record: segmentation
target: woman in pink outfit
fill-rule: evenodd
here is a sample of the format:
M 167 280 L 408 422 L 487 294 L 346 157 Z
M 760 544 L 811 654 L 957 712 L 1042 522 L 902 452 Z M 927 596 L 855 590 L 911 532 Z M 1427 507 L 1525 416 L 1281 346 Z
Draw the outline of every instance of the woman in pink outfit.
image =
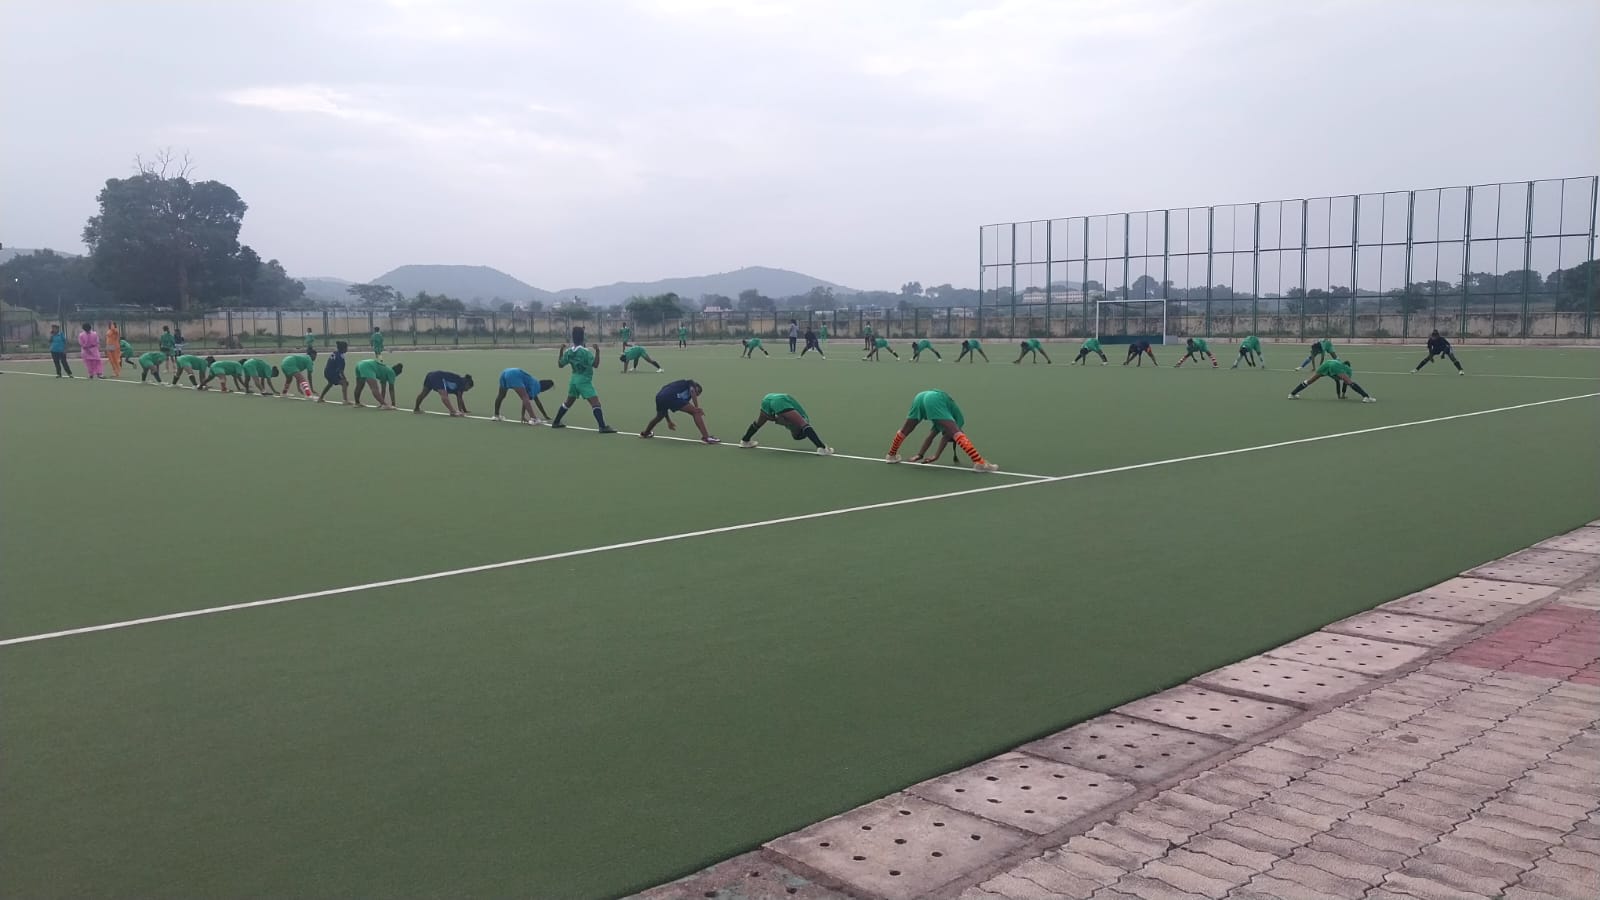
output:
M 90 378 L 104 378 L 104 364 L 100 352 L 100 340 L 91 323 L 84 323 L 78 339 L 81 351 L 81 357 Z

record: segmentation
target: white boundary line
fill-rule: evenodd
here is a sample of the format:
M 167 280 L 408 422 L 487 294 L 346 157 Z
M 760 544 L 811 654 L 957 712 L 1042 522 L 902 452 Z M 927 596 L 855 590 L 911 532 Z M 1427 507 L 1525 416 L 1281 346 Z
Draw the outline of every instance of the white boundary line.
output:
M 373 590 L 664 543 L 832 517 L 1043 484 L 1068 481 L 1307 444 L 1599 397 L 1598 392 L 1496 408 L 1258 445 L 1024 481 L 1020 481 L 718 527 L 573 550 L 280 597 L 172 613 L 5 639 L 0 639 L 0 647 L 5 647 L 137 626 Z
M 954 454 L 959 452 L 956 448 L 952 448 L 952 465 L 912 465 L 908 468 L 955 472 L 972 472 L 967 468 L 963 468 Z M 753 449 L 772 452 L 796 453 L 808 456 L 817 456 L 812 450 L 770 446 L 762 444 Z M 1000 470 L 989 474 L 1027 480 L 1047 480 L 1050 476 Z M 660 433 L 656 433 L 651 440 L 673 441 L 706 446 L 700 439 Z M 880 457 L 868 457 L 835 452 L 826 458 L 871 462 L 881 464 L 885 461 Z M 492 416 L 468 415 L 466 419 L 501 424 L 513 425 L 524 428 L 532 427 L 510 418 L 496 423 Z M 3 374 L 12 374 L 51 378 L 56 377 L 49 372 L 37 372 L 5 370 Z M 105 378 L 98 381 L 128 385 L 137 385 L 145 383 L 112 378 Z M 596 427 L 576 425 L 565 425 L 570 430 L 596 432 Z M 736 441 L 724 441 L 714 446 L 742 449 Z M 638 433 L 618 429 L 617 434 L 624 436 L 637 437 Z M 425 414 L 443 416 L 449 415 L 439 410 L 423 410 Z M 179 384 L 174 387 L 186 390 L 194 390 L 191 386 Z M 329 405 L 344 405 L 340 400 L 328 400 Z M 304 401 L 300 397 L 290 394 L 289 399 Z M 164 381 L 159 386 L 173 387 Z M 85 376 L 75 380 L 91 381 Z M 231 396 L 240 392 L 232 391 L 226 396 Z M 396 412 L 411 412 L 400 408 Z M 770 430 L 764 429 L 765 433 L 771 434 Z M 574 408 L 573 414 L 581 411 Z

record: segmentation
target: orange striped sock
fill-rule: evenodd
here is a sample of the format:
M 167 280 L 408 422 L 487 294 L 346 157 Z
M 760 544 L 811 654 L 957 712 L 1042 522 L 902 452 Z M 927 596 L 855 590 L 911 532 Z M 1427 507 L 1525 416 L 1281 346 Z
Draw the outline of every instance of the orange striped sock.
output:
M 897 454 L 906 436 L 903 432 L 897 431 L 894 437 L 889 453 L 892 456 Z
M 984 464 L 985 460 L 972 443 L 964 433 L 959 433 L 955 439 L 956 445 L 962 449 L 975 464 Z

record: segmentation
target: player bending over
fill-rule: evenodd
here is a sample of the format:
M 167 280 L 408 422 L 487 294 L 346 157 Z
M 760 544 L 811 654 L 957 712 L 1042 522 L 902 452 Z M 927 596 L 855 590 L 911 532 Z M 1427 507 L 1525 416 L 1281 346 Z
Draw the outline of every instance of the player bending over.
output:
M 833 455 L 833 449 L 826 446 L 809 422 L 809 418 L 802 406 L 791 395 L 780 393 L 766 394 L 761 402 L 758 417 L 751 423 L 740 442 L 741 448 L 753 448 L 759 445 L 754 439 L 755 433 L 768 422 L 779 422 L 787 428 L 794 440 L 810 439 L 819 455 Z
M 211 381 L 218 380 L 222 393 L 229 393 L 228 381 L 230 377 L 237 389 L 248 392 L 248 385 L 246 379 L 246 371 L 240 362 L 232 360 L 221 360 L 212 362 L 198 385 L 197 390 L 206 390 Z
M 201 383 L 198 379 L 203 378 L 207 375 L 210 365 L 216 361 L 211 355 L 203 358 L 193 355 L 183 354 L 175 357 L 175 372 L 171 384 L 175 386 L 181 377 L 187 374 L 190 384 L 198 387 Z
M 826 358 L 820 344 L 818 335 L 816 331 L 808 327 L 803 335 L 804 341 L 804 346 L 799 355 L 803 357 L 807 353 L 814 350 L 824 359 Z
M 894 436 L 886 461 L 892 464 L 902 462 L 898 454 L 902 443 L 916 428 L 921 421 L 929 421 L 934 428 L 916 456 L 912 458 L 912 462 L 932 462 L 941 455 L 945 446 L 953 442 L 972 459 L 976 471 L 992 472 L 998 470 L 998 464 L 987 462 L 963 432 L 964 416 L 956 403 L 948 393 L 940 390 L 929 390 L 918 393 L 914 398 L 904 423 Z M 941 437 L 940 449 L 931 459 L 925 454 L 935 436 Z
M 245 392 L 249 394 L 252 383 L 263 396 L 277 391 L 273 379 L 279 375 L 279 369 L 266 361 L 256 358 L 248 358 L 241 363 L 246 373 Z
M 639 438 L 648 439 L 654 436 L 653 428 L 664 420 L 670 430 L 676 430 L 676 424 L 670 419 L 670 413 L 677 411 L 688 412 L 700 432 L 702 442 L 708 444 L 718 444 L 721 440 L 709 434 L 704 418 L 704 410 L 695 402 L 703 391 L 701 385 L 691 380 L 678 380 L 663 386 L 655 397 L 656 414 L 639 434 Z
M 1265 356 L 1258 336 L 1250 335 L 1241 342 L 1236 360 L 1230 368 L 1235 370 L 1242 361 L 1253 367 L 1257 367 L 1257 357 L 1259 356 L 1261 369 L 1265 369 Z
M 616 429 L 609 426 L 605 421 L 600 399 L 592 381 L 596 359 L 595 353 L 585 346 L 561 347 L 558 367 L 571 369 L 567 398 L 559 407 L 551 426 L 555 428 L 565 428 L 564 417 L 580 397 L 588 402 L 598 425 L 598 432 L 602 434 L 616 433 Z
M 896 352 L 892 350 L 887 339 L 881 337 L 872 339 L 867 355 L 863 357 L 863 361 L 879 361 L 879 355 L 880 351 L 887 351 L 898 360 L 900 358 Z
M 1035 338 L 1029 338 L 1020 342 L 1020 351 L 1018 359 L 1013 362 L 1019 365 L 1024 357 L 1032 355 L 1032 361 L 1035 365 L 1039 355 L 1043 355 L 1049 365 L 1054 363 L 1044 350 L 1040 341 Z
M 396 387 L 397 378 L 403 371 L 403 363 L 398 363 L 391 367 L 374 358 L 358 362 L 355 369 L 356 381 L 354 399 L 351 408 L 363 408 L 361 398 L 364 390 L 370 389 L 377 401 L 379 410 L 394 410 L 397 404 Z
M 1186 355 L 1175 364 L 1175 368 L 1182 366 L 1184 362 L 1193 359 L 1199 363 L 1204 358 L 1209 358 L 1214 368 L 1218 368 L 1219 364 L 1216 358 L 1209 350 L 1206 340 L 1199 338 L 1187 338 L 1186 343 Z
M 662 367 L 652 358 L 648 354 L 645 348 L 641 345 L 633 345 L 626 348 L 619 358 L 622 364 L 622 373 L 627 374 L 630 370 L 630 362 L 632 371 L 637 371 L 640 359 L 654 366 L 657 372 L 662 371 Z
M 494 406 L 494 420 L 502 420 L 501 409 L 502 403 L 509 391 L 516 393 L 521 402 L 521 421 L 525 424 L 535 425 L 540 423 L 542 417 L 549 417 L 538 398 L 540 394 L 554 388 L 554 381 L 546 379 L 538 380 L 521 368 L 507 368 L 499 375 L 499 388 Z
M 349 382 L 345 374 L 346 368 L 346 354 L 348 350 L 348 344 L 345 340 L 336 341 L 334 353 L 330 354 L 324 366 L 324 374 L 325 386 L 318 398 L 318 402 L 325 402 L 327 395 L 333 386 L 341 386 L 342 402 L 348 404 L 350 400 L 349 393 Z
M 968 359 L 969 363 L 975 361 L 976 357 L 981 355 L 985 360 L 986 364 L 990 361 L 986 354 L 981 347 L 981 342 L 976 338 L 972 339 L 963 340 L 961 346 L 961 351 L 957 359 L 958 364 L 963 359 Z
M 141 371 L 140 381 L 143 383 L 152 378 L 154 383 L 161 383 L 160 367 L 167 357 L 164 351 L 154 350 L 139 355 L 137 362 Z
M 430 391 L 437 393 L 450 417 L 465 417 L 470 414 L 465 403 L 464 394 L 474 386 L 474 381 L 471 375 L 461 375 L 441 370 L 427 372 L 424 377 L 421 390 L 414 403 L 414 414 L 422 414 L 421 404 Z M 455 404 L 451 400 L 452 394 L 455 398 Z
M 1412 373 L 1419 372 L 1428 364 L 1434 361 L 1435 357 L 1442 356 L 1447 357 L 1454 365 L 1460 376 L 1465 374 L 1461 364 L 1453 352 L 1450 342 L 1441 336 L 1437 330 L 1432 330 L 1427 342 L 1428 357 L 1418 363 Z
M 1353 390 L 1363 398 L 1362 403 L 1376 402 L 1376 398 L 1372 397 L 1352 379 L 1353 371 L 1351 365 L 1347 362 L 1333 359 L 1322 362 L 1310 378 L 1302 382 L 1288 395 L 1288 399 L 1298 399 L 1298 395 L 1308 386 L 1323 377 L 1333 378 L 1338 386 L 1337 395 L 1341 397 L 1346 387 Z
M 915 362 L 919 361 L 920 355 L 924 352 L 931 353 L 942 363 L 942 355 L 933 346 L 930 340 L 926 339 L 919 339 L 911 344 L 911 362 Z
M 1072 364 L 1086 364 L 1087 357 L 1091 352 L 1099 356 L 1103 366 L 1108 364 L 1108 360 L 1101 347 L 1100 343 L 1097 338 L 1091 337 L 1085 340 Z
M 760 350 L 766 357 L 771 355 L 763 348 L 761 339 L 752 337 L 744 340 L 743 345 L 742 358 L 753 358 L 753 351 Z
M 291 386 L 297 386 L 304 397 L 309 399 L 315 396 L 310 373 L 314 365 L 312 357 L 306 354 L 291 354 L 284 357 L 279 366 L 281 372 L 285 380 L 280 396 L 287 396 Z
M 1149 357 L 1155 365 L 1159 365 L 1149 341 L 1140 338 L 1130 344 L 1128 353 L 1123 364 L 1125 366 L 1130 362 L 1137 360 L 1136 367 L 1142 367 L 1142 361 L 1145 356 Z
M 1338 361 L 1338 357 L 1331 339 L 1325 338 L 1320 340 L 1312 342 L 1308 350 L 1308 356 L 1296 370 L 1301 370 L 1315 363 L 1319 364 L 1324 361 L 1325 356 Z

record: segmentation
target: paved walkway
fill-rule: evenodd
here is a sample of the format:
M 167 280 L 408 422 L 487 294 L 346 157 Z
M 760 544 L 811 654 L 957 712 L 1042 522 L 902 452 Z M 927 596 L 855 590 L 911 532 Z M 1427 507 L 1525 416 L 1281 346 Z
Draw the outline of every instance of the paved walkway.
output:
M 764 848 L 643 894 L 648 898 L 958 898 L 964 900 L 1274 897 L 1600 899 L 1600 521 L 1420 592 L 982 763 L 924 783 L 768 843 Z

